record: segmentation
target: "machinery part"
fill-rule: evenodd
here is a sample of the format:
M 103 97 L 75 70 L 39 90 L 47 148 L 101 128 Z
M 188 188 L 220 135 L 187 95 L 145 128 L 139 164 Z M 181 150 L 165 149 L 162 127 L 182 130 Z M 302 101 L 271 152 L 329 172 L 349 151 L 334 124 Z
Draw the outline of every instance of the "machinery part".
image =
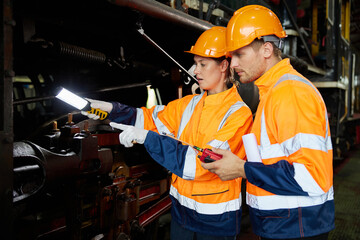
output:
M 43 39 L 32 39 L 29 43 L 40 48 L 49 50 L 53 55 L 58 56 L 71 58 L 90 63 L 106 64 L 111 67 L 116 66 L 122 69 L 126 69 L 130 65 L 125 59 L 123 55 L 123 48 L 120 49 L 121 55 L 119 58 L 108 58 L 104 53 L 90 49 L 88 49 L 67 43 L 63 42 L 54 41 L 54 42 Z
M 113 161 L 112 151 L 107 148 L 98 149 L 97 138 L 91 135 L 80 133 L 75 133 L 72 127 L 62 128 L 62 135 L 68 136 L 60 136 L 65 143 L 61 146 L 68 147 L 68 141 L 70 141 L 74 151 L 69 151 L 63 154 L 54 153 L 31 142 L 25 141 L 14 143 L 14 151 L 13 149 L 15 184 L 17 190 L 14 189 L 14 203 L 17 203 L 34 195 L 40 191 L 44 186 L 54 182 L 65 181 L 70 178 L 77 176 L 96 173 L 100 174 L 110 172 Z
M 209 22 L 213 11 L 217 8 L 218 8 L 226 12 L 231 16 L 236 11 L 232 9 L 223 4 L 222 4 L 220 0 L 213 0 L 209 5 L 205 20 Z
M 166 196 L 155 204 L 150 207 L 145 211 L 144 211 L 136 217 L 140 220 L 139 221 L 138 223 L 140 227 L 144 227 L 150 223 L 155 219 L 157 219 L 157 218 L 171 208 L 171 200 L 169 196 Z
M 305 49 L 309 59 L 311 62 L 311 64 L 315 66 L 316 65 L 312 56 L 305 40 L 300 29 L 297 24 L 295 19 L 291 12 L 289 7 L 286 1 L 287 0 L 282 0 L 282 2 L 284 5 L 290 17 L 292 24 L 295 26 L 296 30 L 299 34 L 301 40 Z
M 62 42 L 57 42 L 59 43 L 55 43 L 61 56 L 66 56 L 75 57 L 79 59 L 85 60 L 89 62 L 105 63 L 106 62 L 106 58 L 105 54 L 102 53 L 97 51 L 91 50 L 76 46 L 72 45 Z
M 173 58 L 163 49 L 154 41 L 148 36 L 147 36 L 142 28 L 141 28 L 137 30 L 139 31 L 138 32 L 147 40 L 154 46 L 159 50 L 162 52 L 176 64 L 189 78 L 195 80 L 193 81 L 197 82 L 197 79 L 191 74 L 179 63 Z
M 196 29 L 202 31 L 204 31 L 212 27 L 213 25 L 207 22 L 201 20 L 195 17 L 189 15 L 183 12 L 179 11 L 159 2 L 152 0 L 107 0 L 116 5 L 125 7 L 129 7 L 139 11 L 153 17 L 172 22 L 178 24 L 178 25 L 187 27 L 191 29 Z

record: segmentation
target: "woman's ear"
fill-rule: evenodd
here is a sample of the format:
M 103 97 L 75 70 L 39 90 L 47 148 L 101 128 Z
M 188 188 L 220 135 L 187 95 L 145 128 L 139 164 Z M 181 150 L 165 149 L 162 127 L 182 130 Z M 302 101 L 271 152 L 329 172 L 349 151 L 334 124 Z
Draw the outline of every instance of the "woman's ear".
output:
M 225 72 L 229 66 L 229 64 L 228 60 L 224 59 L 221 63 L 220 65 L 221 69 L 221 71 Z

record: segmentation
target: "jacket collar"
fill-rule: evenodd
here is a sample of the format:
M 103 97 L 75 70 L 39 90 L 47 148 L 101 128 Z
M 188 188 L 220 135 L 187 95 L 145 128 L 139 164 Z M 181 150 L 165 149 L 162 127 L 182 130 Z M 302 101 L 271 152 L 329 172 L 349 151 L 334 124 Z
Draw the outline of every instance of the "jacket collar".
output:
M 284 74 L 294 68 L 291 66 L 290 61 L 288 58 L 282 60 L 275 65 L 271 68 L 259 78 L 255 80 L 255 84 L 259 89 L 260 100 L 266 93 L 267 93 L 283 74 Z
M 233 96 L 234 92 L 237 92 L 237 89 L 234 83 L 233 86 L 230 88 L 222 92 L 215 94 L 213 94 L 208 96 L 207 93 L 207 91 L 204 95 L 205 99 L 204 100 L 206 105 L 220 105 L 222 104 L 229 99 L 231 99 L 231 96 Z M 242 101 L 240 97 L 240 94 L 239 97 L 239 101 Z

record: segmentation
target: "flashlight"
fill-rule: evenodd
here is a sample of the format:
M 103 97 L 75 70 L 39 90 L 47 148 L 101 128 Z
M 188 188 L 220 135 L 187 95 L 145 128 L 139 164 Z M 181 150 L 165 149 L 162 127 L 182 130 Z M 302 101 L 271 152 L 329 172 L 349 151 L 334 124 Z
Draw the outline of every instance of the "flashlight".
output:
M 100 109 L 95 109 L 90 107 L 90 102 L 83 98 L 62 87 L 60 87 L 58 93 L 55 97 L 78 109 L 84 111 L 86 111 L 91 114 L 95 114 L 95 115 L 99 116 L 99 119 L 102 120 L 106 119 L 108 117 L 108 113 L 107 112 Z

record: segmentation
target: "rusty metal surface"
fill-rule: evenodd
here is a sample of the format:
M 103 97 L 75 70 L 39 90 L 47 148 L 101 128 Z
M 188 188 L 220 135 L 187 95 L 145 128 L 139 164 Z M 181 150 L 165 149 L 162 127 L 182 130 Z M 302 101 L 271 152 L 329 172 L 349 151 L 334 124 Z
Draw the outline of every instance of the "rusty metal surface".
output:
M 118 138 L 113 138 L 120 133 L 106 132 L 110 128 L 103 128 L 104 133 L 92 134 L 89 130 L 91 124 L 91 130 L 98 129 L 95 122 L 84 121 L 78 124 L 73 122 L 71 114 L 69 114 L 67 124 L 63 126 L 53 125 L 54 129 L 45 135 L 41 144 L 46 148 L 29 141 L 15 142 L 13 150 L 14 162 L 14 205 L 18 208 L 16 214 L 15 229 L 22 229 L 16 233 L 16 239 L 51 239 L 56 238 L 89 239 L 96 237 L 94 230 L 110 239 L 117 239 L 121 237 L 127 239 L 142 239 L 144 228 L 169 210 L 171 203 L 168 199 L 164 206 L 164 197 L 168 195 L 170 184 L 170 175 L 161 167 L 153 162 L 143 153 L 139 157 L 146 161 L 142 164 L 137 163 L 136 155 L 133 150 L 126 155 L 119 147 Z M 126 161 L 135 162 L 133 166 L 127 165 Z M 28 219 L 32 215 L 36 219 Z M 98 124 L 102 125 L 98 120 Z

